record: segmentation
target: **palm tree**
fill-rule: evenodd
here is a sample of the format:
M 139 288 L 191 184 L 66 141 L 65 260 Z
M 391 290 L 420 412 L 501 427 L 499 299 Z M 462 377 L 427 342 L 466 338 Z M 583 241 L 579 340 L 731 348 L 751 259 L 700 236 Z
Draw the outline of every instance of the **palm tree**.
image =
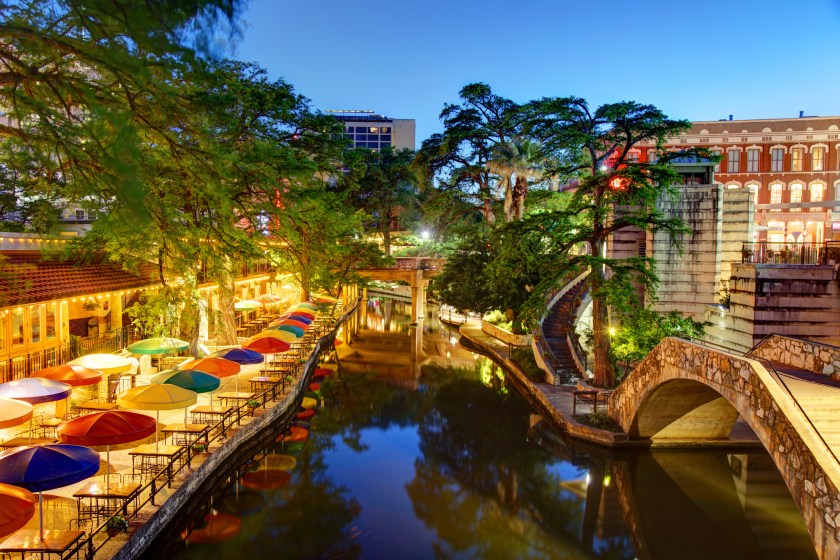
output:
M 506 222 L 511 222 L 522 218 L 524 211 L 524 205 L 529 186 L 547 181 L 546 174 L 548 159 L 542 151 L 539 144 L 527 139 L 516 139 L 497 144 L 493 149 L 491 159 L 485 164 L 488 171 L 500 177 L 498 184 L 505 191 L 504 209 Z

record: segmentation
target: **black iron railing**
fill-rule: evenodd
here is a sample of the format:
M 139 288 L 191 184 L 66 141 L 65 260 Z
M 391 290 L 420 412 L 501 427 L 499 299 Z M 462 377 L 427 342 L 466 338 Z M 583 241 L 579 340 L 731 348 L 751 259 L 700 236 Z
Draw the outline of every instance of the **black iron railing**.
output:
M 840 242 L 827 241 L 819 244 L 797 243 L 782 243 L 768 242 L 746 243 L 742 244 L 742 263 L 759 264 L 825 265 L 832 265 L 840 263 Z

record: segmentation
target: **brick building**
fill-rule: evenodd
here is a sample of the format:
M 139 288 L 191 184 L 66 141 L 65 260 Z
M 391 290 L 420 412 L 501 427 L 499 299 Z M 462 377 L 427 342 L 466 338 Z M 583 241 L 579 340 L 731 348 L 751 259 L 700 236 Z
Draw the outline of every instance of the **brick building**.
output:
M 720 154 L 722 158 L 715 174 L 715 181 L 728 189 L 749 189 L 755 192 L 755 229 L 753 241 L 818 243 L 840 239 L 840 117 L 798 117 L 800 118 L 744 120 L 698 121 L 687 132 L 669 140 L 665 149 L 682 149 L 688 147 L 703 147 Z M 646 161 L 655 151 L 653 145 L 642 145 L 635 155 L 641 161 Z

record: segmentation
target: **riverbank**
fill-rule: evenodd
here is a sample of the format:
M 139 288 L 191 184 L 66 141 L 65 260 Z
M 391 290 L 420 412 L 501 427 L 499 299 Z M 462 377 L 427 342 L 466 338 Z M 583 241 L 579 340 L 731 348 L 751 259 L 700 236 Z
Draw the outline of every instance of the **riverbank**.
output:
M 511 381 L 536 413 L 555 430 L 580 440 L 611 448 L 645 448 L 649 447 L 664 448 L 741 448 L 762 447 L 761 443 L 743 420 L 739 419 L 728 438 L 723 440 L 691 441 L 676 440 L 656 441 L 631 439 L 627 433 L 610 431 L 583 424 L 574 418 L 574 413 L 587 413 L 592 411 L 592 403 L 579 403 L 576 411 L 574 403 L 575 386 L 558 386 L 546 383 L 537 383 L 528 378 L 511 358 L 507 344 L 490 336 L 482 330 L 480 322 L 473 321 L 462 324 L 459 329 L 460 334 L 479 351 L 497 361 L 507 372 Z

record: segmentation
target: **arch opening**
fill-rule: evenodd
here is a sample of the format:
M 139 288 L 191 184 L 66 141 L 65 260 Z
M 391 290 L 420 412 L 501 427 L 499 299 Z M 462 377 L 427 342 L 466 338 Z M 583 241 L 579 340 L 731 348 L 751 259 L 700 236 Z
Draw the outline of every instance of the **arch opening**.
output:
M 674 379 L 665 382 L 652 390 L 644 399 L 638 408 L 629 431 L 631 437 L 655 440 L 680 439 L 724 439 L 728 437 L 739 414 L 733 405 L 715 390 L 697 381 L 686 379 Z

